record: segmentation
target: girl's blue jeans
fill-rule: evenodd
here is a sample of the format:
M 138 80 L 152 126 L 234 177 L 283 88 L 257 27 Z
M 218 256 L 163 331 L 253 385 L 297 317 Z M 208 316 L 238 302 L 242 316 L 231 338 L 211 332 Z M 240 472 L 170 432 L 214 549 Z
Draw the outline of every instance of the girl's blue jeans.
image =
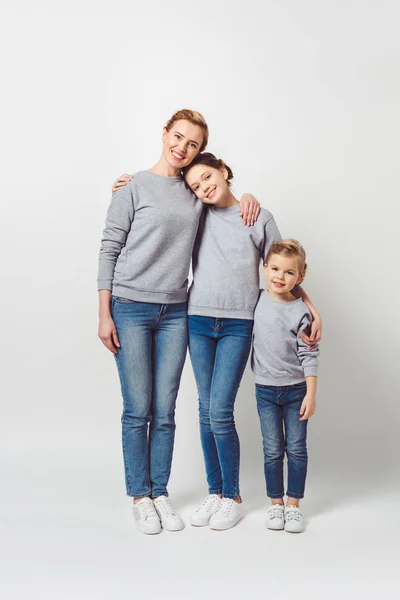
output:
M 307 471 L 307 420 L 300 421 L 300 408 L 307 391 L 306 382 L 298 384 L 286 386 L 272 386 L 256 384 L 256 396 L 263 440 L 264 460 L 264 466 L 267 494 L 269 498 L 282 498 L 284 494 L 283 463 L 286 450 L 288 469 L 288 482 L 286 496 L 294 498 L 303 498 Z
M 234 419 L 234 405 L 238 388 L 249 356 L 252 335 L 253 321 L 245 319 L 227 319 L 190 315 L 188 319 L 189 329 L 189 350 L 198 391 L 199 403 L 200 434 L 210 494 L 221 494 L 228 498 L 236 498 L 240 493 L 239 484 L 240 447 Z

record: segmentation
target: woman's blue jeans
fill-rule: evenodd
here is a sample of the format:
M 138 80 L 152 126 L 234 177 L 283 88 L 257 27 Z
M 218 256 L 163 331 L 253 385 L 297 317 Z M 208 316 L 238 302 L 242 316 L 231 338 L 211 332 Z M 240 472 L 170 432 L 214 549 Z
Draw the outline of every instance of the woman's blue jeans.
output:
M 210 494 L 221 494 L 228 498 L 235 498 L 240 494 L 239 483 L 240 446 L 234 420 L 234 404 L 236 396 L 249 355 L 251 344 L 253 321 L 245 319 L 225 319 L 190 315 L 188 319 L 189 327 L 189 350 L 198 391 L 199 403 L 200 434 Z
M 284 386 L 256 385 L 257 406 L 260 419 L 263 441 L 265 478 L 268 498 L 282 498 L 284 494 L 283 465 L 285 450 L 287 455 L 288 469 L 288 477 L 287 496 L 294 498 L 303 498 L 307 471 L 307 448 L 306 441 L 308 420 L 300 421 L 300 409 L 307 390 L 305 382 L 299 384 Z
M 167 486 L 170 474 L 175 434 L 175 405 L 187 349 L 187 310 L 186 303 L 172 304 L 160 304 L 136 302 L 123 298 L 112 297 L 112 316 L 115 323 L 121 346 L 116 356 L 123 400 L 122 429 L 122 437 L 127 495 L 137 497 L 167 495 Z

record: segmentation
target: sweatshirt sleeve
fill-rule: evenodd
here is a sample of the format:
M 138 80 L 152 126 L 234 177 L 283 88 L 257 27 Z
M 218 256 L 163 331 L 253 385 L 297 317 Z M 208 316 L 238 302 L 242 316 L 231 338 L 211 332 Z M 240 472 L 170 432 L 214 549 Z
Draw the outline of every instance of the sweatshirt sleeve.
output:
M 311 315 L 305 312 L 300 322 L 297 335 L 297 348 L 298 356 L 303 368 L 305 377 L 312 376 L 317 376 L 319 357 L 319 345 L 312 349 L 302 340 L 301 335 L 303 331 L 307 333 L 309 332 L 311 323 Z
M 134 219 L 134 205 L 131 185 L 128 184 L 114 193 L 109 207 L 103 232 L 99 257 L 98 282 L 98 290 L 112 290 L 112 284 L 114 276 L 115 265 L 123 247 L 124 247 Z
M 264 237 L 262 251 L 262 257 L 264 262 L 272 245 L 276 242 L 282 240 L 282 237 L 272 214 L 264 226 Z
M 262 254 L 263 262 L 265 263 L 266 258 L 271 247 L 274 243 L 283 239 L 281 234 L 277 226 L 273 216 L 271 215 L 264 228 L 264 244 Z M 297 290 L 302 289 L 300 285 L 296 285 L 293 289 Z

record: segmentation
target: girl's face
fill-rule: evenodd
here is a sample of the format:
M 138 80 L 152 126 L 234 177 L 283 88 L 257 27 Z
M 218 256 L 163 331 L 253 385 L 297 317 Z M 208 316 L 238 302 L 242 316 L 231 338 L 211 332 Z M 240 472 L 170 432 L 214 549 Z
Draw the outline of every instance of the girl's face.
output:
M 164 128 L 162 137 L 163 145 L 163 156 L 167 163 L 172 167 L 180 170 L 184 167 L 190 164 L 199 151 L 204 138 L 201 127 L 186 120 L 179 120 L 174 123 L 169 131 Z
M 264 266 L 264 270 L 269 290 L 270 289 L 275 294 L 281 296 L 286 296 L 290 293 L 294 286 L 302 281 L 297 258 L 292 256 L 284 256 L 276 254 L 271 254 L 268 258 L 268 263 Z
M 197 164 L 189 169 L 185 176 L 186 182 L 200 200 L 205 203 L 215 205 L 221 202 L 229 190 L 227 178 L 228 178 L 228 173 L 226 169 L 215 169 L 215 168 L 200 164 Z

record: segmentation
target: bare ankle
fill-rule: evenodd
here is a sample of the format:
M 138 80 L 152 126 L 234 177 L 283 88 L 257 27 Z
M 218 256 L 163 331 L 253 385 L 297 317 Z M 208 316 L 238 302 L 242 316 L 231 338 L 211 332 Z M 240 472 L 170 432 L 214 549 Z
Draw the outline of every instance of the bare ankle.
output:
M 300 503 L 300 499 L 296 498 L 288 497 L 287 499 L 286 506 L 294 506 L 298 508 Z
M 133 503 L 136 504 L 144 498 L 142 497 L 138 497 L 140 498 L 133 498 Z M 150 496 L 145 496 L 148 497 Z

